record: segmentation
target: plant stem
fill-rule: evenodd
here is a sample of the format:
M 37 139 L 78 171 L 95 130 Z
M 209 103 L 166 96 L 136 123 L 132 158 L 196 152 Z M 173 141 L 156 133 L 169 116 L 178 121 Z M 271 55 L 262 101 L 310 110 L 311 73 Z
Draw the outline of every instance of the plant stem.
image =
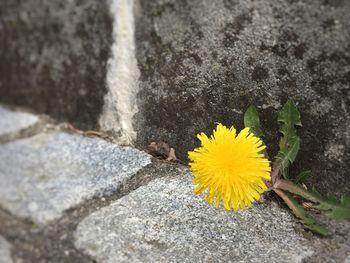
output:
M 274 184 L 274 188 L 281 189 L 300 196 L 306 199 L 315 203 L 319 203 L 323 201 L 318 197 L 311 193 L 302 187 L 301 187 L 290 181 L 289 180 L 279 179 Z
M 304 212 L 297 208 L 299 207 L 290 199 L 288 195 L 281 190 L 280 189 L 274 188 L 273 191 L 281 198 L 293 212 L 296 217 L 301 218 L 305 217 L 305 216 Z
M 281 164 L 277 159 L 273 162 L 272 166 L 271 179 L 272 184 L 274 185 L 280 178 L 280 172 Z
M 327 235 L 328 234 L 328 230 L 323 226 L 322 225 L 318 225 L 316 221 L 311 217 L 306 215 L 304 208 L 300 205 L 298 203 L 288 192 L 285 192 L 280 189 L 274 188 L 273 190 L 277 195 L 283 199 L 283 200 L 292 211 L 297 218 L 299 218 L 300 222 L 304 225 L 304 227 L 309 229 L 315 233 L 319 234 L 323 236 Z

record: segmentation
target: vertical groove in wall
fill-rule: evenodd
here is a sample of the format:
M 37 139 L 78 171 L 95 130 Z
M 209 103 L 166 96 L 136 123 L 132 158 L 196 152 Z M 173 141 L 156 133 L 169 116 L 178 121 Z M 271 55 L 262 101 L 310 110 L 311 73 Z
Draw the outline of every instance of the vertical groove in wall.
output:
M 111 54 L 109 59 L 106 79 L 106 83 L 108 91 L 104 98 L 105 102 L 103 111 L 100 117 L 99 122 L 101 129 L 105 131 L 112 131 L 117 137 L 119 143 L 124 144 L 132 144 L 136 137 L 136 133 L 133 127 L 132 118 L 138 110 L 136 102 L 136 97 L 138 89 L 139 70 L 137 66 L 137 61 L 135 55 L 135 39 L 134 32 L 135 30 L 133 8 L 134 0 L 110 0 L 110 8 L 113 19 L 113 44 L 111 48 Z

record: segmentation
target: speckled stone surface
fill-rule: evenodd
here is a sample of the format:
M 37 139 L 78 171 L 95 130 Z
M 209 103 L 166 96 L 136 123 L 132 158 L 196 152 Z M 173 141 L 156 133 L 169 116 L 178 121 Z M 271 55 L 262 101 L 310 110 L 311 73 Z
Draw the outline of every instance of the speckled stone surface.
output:
M 60 132 L 55 133 L 43 133 L 32 137 L 1 145 L 0 150 L 0 205 L 15 215 L 21 217 L 28 218 L 38 223 L 45 223 L 60 217 L 63 211 L 75 206 L 92 197 L 112 194 L 126 180 L 131 177 L 142 168 L 150 163 L 150 156 L 138 150 L 113 144 L 100 139 L 84 137 Z
M 86 218 L 77 226 L 75 246 L 100 262 L 243 262 L 301 262 L 305 258 L 313 254 L 313 249 L 294 231 L 295 221 L 290 214 L 273 203 L 265 204 L 261 203 L 257 204 L 251 209 L 233 213 L 211 207 L 200 197 L 194 195 L 189 173 L 184 169 L 179 169 L 178 176 L 174 177 L 167 177 L 155 180 L 106 207 L 92 214 Z
M 11 111 L 1 106 L 0 107 L 0 136 L 6 135 L 10 133 L 15 133 L 27 128 L 29 128 L 34 125 L 39 121 L 39 118 L 35 115 L 29 113 L 23 112 L 19 112 Z
M 10 248 L 11 250 L 11 246 L 0 234 L 0 262 L 5 263 L 11 263 L 13 262 L 11 258 L 11 253 Z

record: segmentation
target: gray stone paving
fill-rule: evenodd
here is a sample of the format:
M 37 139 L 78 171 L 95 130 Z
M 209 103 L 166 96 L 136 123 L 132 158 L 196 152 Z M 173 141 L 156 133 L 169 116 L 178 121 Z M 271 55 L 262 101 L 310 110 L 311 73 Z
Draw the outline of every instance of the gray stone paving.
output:
M 80 262 L 84 263 L 135 262 L 289 262 L 306 262 L 310 263 L 327 262 L 349 262 L 349 252 L 350 224 L 346 221 L 322 221 L 330 226 L 331 237 L 321 238 L 304 231 L 288 210 L 282 208 L 274 202 L 256 203 L 252 209 L 234 213 L 211 207 L 199 196 L 193 195 L 193 186 L 188 169 L 184 166 L 157 161 L 151 161 L 151 157 L 143 152 L 129 147 L 122 147 L 98 138 L 91 138 L 62 131 L 61 125 L 45 129 L 33 128 L 29 125 L 21 131 L 14 131 L 15 136 L 8 136 L 0 145 L 0 263 L 6 262 L 12 263 L 10 256 L 17 262 Z M 26 116 L 26 114 L 5 110 L 8 116 Z M 17 122 L 22 123 L 22 118 L 12 118 L 12 126 L 19 126 Z M 6 129 L 5 121 L 0 122 L 0 132 Z M 41 117 L 40 125 L 47 126 L 46 119 Z M 48 224 L 56 219 L 53 224 Z
M 278 207 L 275 203 L 263 204 L 257 204 L 251 209 L 235 213 L 226 212 L 222 209 L 216 209 L 205 203 L 202 198 L 193 194 L 193 187 L 189 174 L 186 169 L 181 169 L 176 177 L 168 177 L 157 179 L 102 209 L 85 218 L 78 226 L 76 233 L 76 247 L 87 253 L 99 262 L 240 262 L 301 262 L 304 258 L 313 254 L 313 250 L 294 230 L 295 222 L 289 212 Z
M 109 143 L 104 140 L 59 132 L 39 134 L 35 136 L 8 143 L 0 146 L 0 205 L 17 216 L 30 219 L 38 223 L 44 223 L 60 217 L 63 211 L 75 206 L 94 196 L 108 195 L 114 192 L 122 183 L 151 162 L 150 156 L 138 150 Z
M 38 116 L 29 113 L 23 112 L 19 112 L 11 111 L 1 106 L 0 107 L 0 136 L 6 135 L 10 133 L 18 132 L 26 128 L 28 128 L 36 124 L 39 120 Z
M 3 263 L 11 263 L 13 262 L 11 258 L 11 246 L 0 234 L 0 262 Z

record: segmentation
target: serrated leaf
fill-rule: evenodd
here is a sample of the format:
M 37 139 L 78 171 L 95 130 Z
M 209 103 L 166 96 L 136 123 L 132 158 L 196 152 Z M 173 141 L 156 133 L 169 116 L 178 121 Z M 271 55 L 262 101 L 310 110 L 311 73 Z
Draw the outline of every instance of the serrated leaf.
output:
M 294 211 L 292 208 L 292 210 L 296 217 L 300 219 L 300 221 L 305 227 L 313 232 L 324 236 L 328 234 L 328 231 L 326 227 L 322 225 L 317 224 L 316 220 L 309 215 L 306 215 L 305 209 L 294 199 L 291 195 L 287 194 L 288 197 L 291 201 L 295 207 Z M 298 211 L 296 214 L 295 209 L 299 210 Z
M 313 232 L 323 236 L 326 236 L 328 234 L 328 230 L 325 226 L 317 224 L 315 220 L 313 223 L 308 222 L 304 222 L 302 219 L 301 222 L 305 227 Z
M 253 134 L 258 137 L 262 137 L 264 135 L 260 125 L 260 121 L 257 109 L 256 108 L 254 105 L 251 105 L 247 110 L 244 115 L 244 123 L 245 127 L 248 127 Z
M 308 215 L 306 215 L 305 209 L 289 194 L 280 190 L 275 191 L 284 201 L 292 211 L 294 214 L 304 226 L 306 228 L 317 234 L 324 236 L 328 234 L 328 231 L 326 227 L 317 223 L 315 219 Z
M 342 196 L 340 201 L 338 201 L 334 196 L 330 196 L 326 198 L 323 198 L 320 200 L 318 205 L 314 206 L 315 208 L 326 212 L 326 215 L 334 219 L 350 219 L 350 198 L 345 196 Z
M 295 137 L 293 138 L 292 138 L 290 143 L 287 148 L 283 149 L 281 149 L 278 153 L 277 157 L 280 163 L 281 167 L 282 176 L 286 179 L 290 178 L 289 177 L 289 168 L 290 164 L 294 162 L 295 159 L 300 148 L 300 141 L 299 137 Z
M 278 121 L 281 122 L 288 123 L 299 126 L 302 126 L 300 118 L 300 114 L 297 108 L 292 100 L 288 99 L 287 101 L 280 111 L 278 115 Z
M 296 178 L 296 184 L 300 184 L 304 183 L 307 178 L 310 177 L 311 173 L 311 171 L 309 170 L 305 171 L 304 171 L 299 174 Z
M 294 138 L 290 140 L 289 144 L 287 149 L 284 149 L 280 151 L 284 154 L 284 159 L 281 161 L 285 162 L 284 168 L 289 162 L 293 163 L 295 159 L 300 148 L 300 138 L 298 137 L 294 137 Z
M 274 184 L 275 188 L 281 189 L 288 192 L 299 196 L 314 203 L 313 208 L 323 211 L 330 217 L 334 219 L 350 219 L 350 198 L 343 195 L 339 202 L 335 196 L 322 197 L 319 192 L 314 189 L 311 191 L 306 189 L 301 186 L 296 184 L 289 180 L 280 179 Z
M 279 130 L 282 135 L 279 145 L 280 149 L 277 155 L 277 159 L 280 163 L 281 167 L 281 172 L 284 178 L 287 179 L 289 178 L 288 170 L 291 163 L 293 163 L 297 155 L 300 148 L 300 139 L 296 133 L 296 126 L 301 126 L 300 114 L 298 110 L 292 101 L 288 100 L 285 104 L 280 111 L 278 115 L 278 121 L 280 125 L 280 129 Z

